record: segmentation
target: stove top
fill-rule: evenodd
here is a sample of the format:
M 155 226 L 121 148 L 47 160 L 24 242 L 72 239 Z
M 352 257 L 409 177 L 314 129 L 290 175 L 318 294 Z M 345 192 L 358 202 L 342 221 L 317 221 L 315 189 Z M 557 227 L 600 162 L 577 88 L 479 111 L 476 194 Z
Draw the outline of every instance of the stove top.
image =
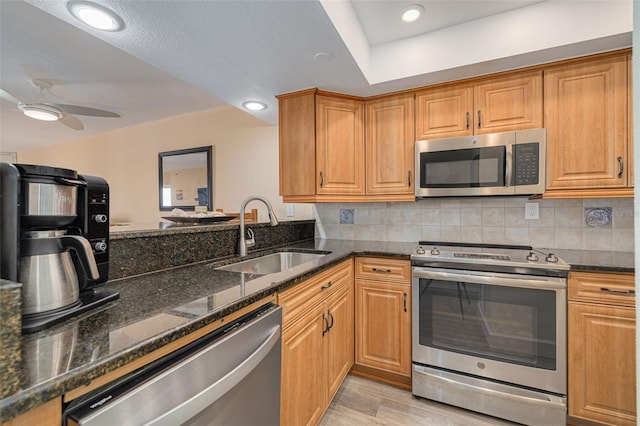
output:
M 570 268 L 568 264 L 551 252 L 539 249 L 535 249 L 530 246 L 502 245 L 420 241 L 418 247 L 411 254 L 412 265 L 418 266 L 501 272 L 507 272 L 523 274 L 558 276 L 567 277 Z

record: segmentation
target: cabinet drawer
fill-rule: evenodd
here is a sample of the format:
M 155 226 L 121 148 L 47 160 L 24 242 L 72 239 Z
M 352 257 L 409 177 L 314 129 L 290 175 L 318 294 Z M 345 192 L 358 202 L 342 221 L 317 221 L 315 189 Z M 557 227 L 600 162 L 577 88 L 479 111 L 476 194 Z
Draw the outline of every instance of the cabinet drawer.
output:
M 568 300 L 601 303 L 614 305 L 635 307 L 635 285 L 634 274 L 616 273 L 603 273 L 571 272 L 568 281 Z
M 355 277 L 359 279 L 368 279 L 390 281 L 410 282 L 411 278 L 411 266 L 409 260 L 369 257 L 356 257 L 355 264 Z
M 286 328 L 292 320 L 312 307 L 316 304 L 321 302 L 341 288 L 353 282 L 352 267 L 352 260 L 350 259 L 328 270 L 322 272 L 278 294 L 277 303 L 282 307 L 283 313 L 283 328 Z

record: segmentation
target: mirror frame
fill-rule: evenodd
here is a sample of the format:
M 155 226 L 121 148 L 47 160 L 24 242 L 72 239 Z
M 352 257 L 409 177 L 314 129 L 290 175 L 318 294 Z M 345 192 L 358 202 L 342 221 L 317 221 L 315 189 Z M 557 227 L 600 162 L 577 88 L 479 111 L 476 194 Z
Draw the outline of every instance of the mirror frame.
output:
M 163 159 L 167 157 L 198 153 L 206 153 L 207 179 L 207 193 L 208 197 L 207 210 L 212 212 L 213 208 L 213 202 L 212 155 L 212 146 L 204 146 L 200 147 L 163 152 L 158 153 L 159 186 L 159 207 L 161 211 L 169 211 L 175 208 L 179 208 L 183 210 L 191 211 L 195 210 L 195 204 L 190 206 L 163 206 L 163 188 L 164 184 L 163 179 Z

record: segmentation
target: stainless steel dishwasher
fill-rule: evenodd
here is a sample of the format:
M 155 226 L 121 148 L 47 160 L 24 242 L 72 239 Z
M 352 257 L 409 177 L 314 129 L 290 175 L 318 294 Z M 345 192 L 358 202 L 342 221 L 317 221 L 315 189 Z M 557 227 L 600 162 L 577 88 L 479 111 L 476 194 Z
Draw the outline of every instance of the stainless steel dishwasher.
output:
M 64 410 L 65 425 L 215 425 L 278 425 L 280 417 L 281 327 L 281 308 L 270 303 L 261 308 L 171 354 L 73 402 Z

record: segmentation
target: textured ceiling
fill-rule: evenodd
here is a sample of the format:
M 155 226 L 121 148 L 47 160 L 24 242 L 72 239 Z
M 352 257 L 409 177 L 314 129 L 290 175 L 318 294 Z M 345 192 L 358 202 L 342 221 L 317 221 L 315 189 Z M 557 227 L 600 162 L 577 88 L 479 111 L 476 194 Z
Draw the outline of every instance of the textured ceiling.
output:
M 630 46 L 632 1 L 460 1 L 268 0 L 260 1 L 96 0 L 121 15 L 126 25 L 123 31 L 111 33 L 90 29 L 69 14 L 64 0 L 1 0 L 0 5 L 0 87 L 25 102 L 36 98 L 39 90 L 30 83 L 33 78 L 45 78 L 55 83 L 50 93 L 44 93 L 47 101 L 87 106 L 118 112 L 122 118 L 100 118 L 79 116 L 86 128 L 78 132 L 57 123 L 40 122 L 24 117 L 12 103 L 3 100 L 0 106 L 0 151 L 18 151 L 78 139 L 104 132 L 194 111 L 230 105 L 240 108 L 243 101 L 254 98 L 268 103 L 268 110 L 251 114 L 273 125 L 277 125 L 277 94 L 313 87 L 359 95 L 371 95 L 573 56 Z M 402 7 L 419 2 L 427 12 L 422 20 L 408 26 L 398 20 Z M 313 55 L 323 52 L 332 55 L 330 62 L 316 62 Z

